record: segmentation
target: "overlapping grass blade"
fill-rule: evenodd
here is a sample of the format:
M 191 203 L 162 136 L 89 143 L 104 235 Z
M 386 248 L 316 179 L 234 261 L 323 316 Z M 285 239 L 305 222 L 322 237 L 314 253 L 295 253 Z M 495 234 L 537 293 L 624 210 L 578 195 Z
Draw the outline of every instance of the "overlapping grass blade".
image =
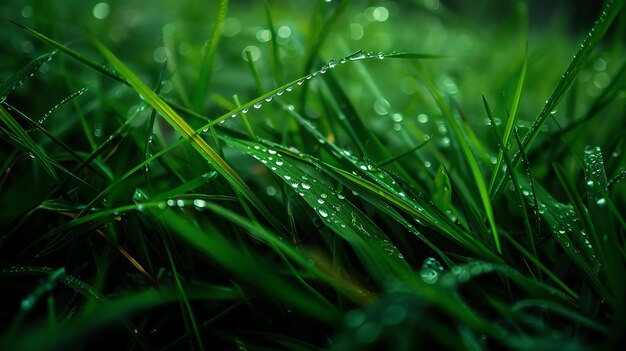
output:
M 249 201 L 277 228 L 281 228 L 280 224 L 235 171 L 209 146 L 207 142 L 190 127 L 174 110 L 149 88 L 127 67 L 111 52 L 102 44 L 95 40 L 96 45 L 103 54 L 117 69 L 128 81 L 129 83 L 143 99 L 151 105 L 183 138 L 188 140 L 191 144 L 231 185 L 235 190 L 242 195 Z
M 3 106 L 0 105 L 0 120 L 5 124 L 9 131 L 15 135 L 17 142 L 19 139 L 19 146 L 27 153 L 38 161 L 55 182 L 58 182 L 60 179 L 57 173 L 49 159 L 47 154 L 41 148 Z
M 167 210 L 161 217 L 164 222 L 183 239 L 195 248 L 216 262 L 222 267 L 251 284 L 256 288 L 261 289 L 269 296 L 293 306 L 311 317 L 328 322 L 336 321 L 338 317 L 338 312 L 334 306 L 296 284 L 296 283 L 277 274 L 271 263 L 258 256 L 254 256 L 238 247 L 219 233 L 209 235 L 188 220 Z
M 523 149 L 528 152 L 539 132 L 552 111 L 555 111 L 562 98 L 569 89 L 575 80 L 579 72 L 583 67 L 587 61 L 591 53 L 600 42 L 607 32 L 614 20 L 620 12 L 623 4 L 623 0 L 606 0 L 603 5 L 598 19 L 585 38 L 577 51 L 562 77 L 557 84 L 541 111 L 533 122 L 528 132 L 523 139 Z M 496 187 L 492 193 L 492 198 L 497 198 L 503 189 L 506 181 L 506 174 L 496 183 Z M 511 160 L 514 166 L 519 160 L 519 153 Z
M 228 144 L 258 159 L 302 197 L 305 202 L 312 208 L 325 224 L 349 243 L 354 249 L 373 276 L 383 282 L 389 279 L 407 274 L 408 266 L 404 260 L 402 255 L 395 246 L 377 226 L 348 201 L 343 193 L 335 190 L 319 171 L 313 170 L 305 170 L 299 167 L 296 161 L 284 156 L 276 150 L 254 143 L 228 138 L 224 138 Z
M 426 75 L 421 67 L 418 66 L 418 71 L 425 82 L 429 90 L 447 122 L 452 129 L 455 138 L 459 144 L 461 150 L 470 169 L 478 190 L 479 195 L 481 199 L 487 220 L 489 223 L 494 244 L 497 251 L 501 253 L 502 251 L 496 223 L 493 212 L 492 206 L 484 176 L 476 158 L 468 143 L 461 127 L 446 104 L 434 85 Z
M 52 51 L 54 52 L 45 53 L 34 59 L 14 74 L 9 77 L 5 80 L 0 83 L 0 103 L 4 102 L 7 96 L 14 90 L 21 85 L 28 79 L 34 76 L 44 63 L 49 62 L 56 53 L 56 51 Z

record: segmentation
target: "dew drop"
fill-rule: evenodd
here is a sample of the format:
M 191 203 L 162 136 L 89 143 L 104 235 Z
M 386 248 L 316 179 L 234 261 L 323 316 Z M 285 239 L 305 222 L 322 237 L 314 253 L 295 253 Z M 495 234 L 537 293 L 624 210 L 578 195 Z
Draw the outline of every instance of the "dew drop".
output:
M 323 209 L 319 209 L 318 211 L 321 216 L 325 218 L 328 217 L 328 213 L 324 210 Z
M 197 208 L 195 209 L 203 209 L 205 208 L 207 204 L 205 200 L 201 199 L 196 199 L 193 201 L 193 205 Z
M 439 277 L 439 275 L 437 271 L 431 268 L 425 267 L 420 270 L 420 276 L 423 281 L 427 284 L 431 284 L 430 285 L 434 284 L 438 281 Z
M 252 106 L 256 109 L 260 109 L 262 107 L 262 103 L 258 102 L 256 103 Z

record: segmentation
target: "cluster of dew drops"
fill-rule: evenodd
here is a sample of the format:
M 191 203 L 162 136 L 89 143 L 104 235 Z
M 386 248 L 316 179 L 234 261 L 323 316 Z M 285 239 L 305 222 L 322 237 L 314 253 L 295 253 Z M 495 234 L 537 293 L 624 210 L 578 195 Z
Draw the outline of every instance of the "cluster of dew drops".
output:
M 295 87 L 303 85 L 308 80 L 310 80 L 316 76 L 323 74 L 336 67 L 351 61 L 357 61 L 367 59 L 384 59 L 386 55 L 381 52 L 377 53 L 369 52 L 365 53 L 361 49 L 351 54 L 338 60 L 332 59 L 320 68 L 301 79 L 295 82 L 295 84 L 287 86 L 286 88 L 275 93 L 251 105 L 255 109 L 260 109 L 264 103 L 270 103 L 275 97 L 279 97 L 286 93 L 292 92 L 295 88 Z M 230 115 L 231 118 L 235 118 L 241 113 L 245 114 L 249 112 L 250 108 L 246 107 Z M 203 129 L 204 133 L 208 132 L 209 128 L 207 127 Z M 219 124 L 224 124 L 225 119 L 219 122 Z

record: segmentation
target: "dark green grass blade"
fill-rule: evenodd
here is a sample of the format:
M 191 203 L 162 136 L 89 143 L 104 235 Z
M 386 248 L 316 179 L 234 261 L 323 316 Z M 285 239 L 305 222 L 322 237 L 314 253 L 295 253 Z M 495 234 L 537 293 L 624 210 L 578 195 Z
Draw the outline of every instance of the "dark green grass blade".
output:
M 526 206 L 523 195 L 523 191 L 517 179 L 517 175 L 514 168 L 512 166 L 505 140 L 506 136 L 501 138 L 490 108 L 485 97 L 483 95 L 483 100 L 488 117 L 496 138 L 501 157 L 503 158 L 507 167 L 506 171 L 508 172 L 515 190 L 516 198 L 518 205 L 521 210 L 524 225 L 528 238 L 528 244 L 534 256 L 537 257 L 537 250 L 535 244 L 534 235 Z M 496 171 L 499 167 L 496 162 Z M 511 115 L 510 120 L 515 118 Z
M 301 196 L 306 203 L 313 209 L 326 225 L 352 245 L 364 263 L 376 278 L 382 281 L 407 273 L 408 266 L 397 249 L 377 226 L 348 201 L 342 193 L 335 190 L 322 175 L 319 171 L 311 170 L 304 170 L 297 166 L 297 162 L 283 155 L 277 151 L 258 144 L 229 138 L 224 138 L 228 144 L 258 159 L 297 193 Z
M 203 58 L 198 77 L 192 98 L 192 109 L 198 112 L 203 111 L 203 104 L 208 92 L 208 89 L 215 55 L 221 36 L 223 24 L 226 17 L 228 5 L 228 0 L 219 0 L 219 8 L 216 20 L 206 53 Z
M 566 176 L 562 168 L 555 164 L 554 168 L 557 176 L 565 191 L 571 204 L 563 205 L 550 198 L 549 194 L 537 186 L 538 196 L 540 203 L 540 211 L 550 226 L 554 236 L 572 260 L 586 275 L 591 284 L 604 298 L 610 306 L 615 307 L 615 301 L 600 274 L 604 268 L 603 257 L 597 255 L 602 252 L 599 249 L 601 242 L 581 199 L 575 190 L 571 181 Z
M 279 46 L 276 39 L 278 37 L 277 34 L 271 12 L 270 7 L 267 1 L 264 1 L 264 6 L 267 22 L 268 27 L 270 31 L 272 40 L 270 40 L 271 50 L 271 63 L 272 71 L 275 83 L 280 82 L 283 78 L 283 74 L 282 65 L 280 61 L 279 52 Z
M 471 148 L 467 141 L 461 126 L 457 121 L 448 107 L 443 98 L 429 78 L 427 77 L 422 68 L 418 66 L 418 71 L 425 82 L 430 92 L 446 120 L 450 126 L 468 165 L 475 182 L 486 216 L 490 226 L 491 232 L 496 250 L 501 253 L 500 241 L 494 216 L 492 206 L 484 176 L 482 172 L 479 164 Z
M 588 147 L 584 153 L 584 162 L 586 190 L 588 199 L 587 206 L 589 217 L 593 226 L 598 234 L 598 238 L 597 247 L 598 255 L 603 264 L 604 272 L 607 276 L 608 284 L 617 300 L 616 308 L 620 309 L 624 307 L 624 301 L 619 300 L 619 296 L 624 296 L 626 286 L 623 282 L 622 272 L 625 263 L 623 254 L 620 251 L 620 241 L 615 233 L 614 226 L 614 222 L 608 204 L 611 200 L 609 197 L 608 184 L 604 164 L 601 152 L 599 147 Z
M 24 81 L 30 78 L 36 74 L 41 66 L 45 63 L 50 61 L 57 51 L 52 52 L 43 54 L 33 60 L 17 72 L 5 80 L 0 84 L 0 103 L 4 102 L 6 98 L 11 92 L 24 83 Z
M 163 287 L 158 290 L 152 289 L 131 293 L 99 305 L 91 313 L 82 315 L 57 329 L 50 329 L 46 327 L 36 328 L 24 335 L 17 337 L 12 345 L 12 349 L 19 350 L 39 350 L 43 349 L 54 350 L 65 348 L 72 349 L 80 345 L 83 340 L 107 329 L 118 326 L 127 321 L 129 317 L 162 305 L 179 301 L 179 295 L 174 287 Z M 240 299 L 240 294 L 237 290 L 227 287 L 202 285 L 204 286 L 187 287 L 188 298 L 196 300 L 207 300 L 211 301 L 222 300 L 226 301 Z
M 0 18 L 2 20 L 12 24 L 22 29 L 43 42 L 55 48 L 80 62 L 105 75 L 113 79 L 122 83 L 127 84 L 125 80 L 116 74 L 110 71 L 105 67 L 85 57 L 77 52 L 58 42 L 40 33 L 17 22 L 8 19 Z
M 40 147 L 10 114 L 6 111 L 4 107 L 0 105 L 0 119 L 7 127 L 10 132 L 12 132 L 21 143 L 23 150 L 33 157 L 41 164 L 44 169 L 52 178 L 55 182 L 59 182 L 60 179 L 44 151 Z
M 465 247 L 473 251 L 485 259 L 500 263 L 501 259 L 482 243 L 453 224 L 448 217 L 437 210 L 433 210 L 433 206 L 419 193 L 416 197 L 404 190 L 402 179 L 395 179 L 384 169 L 368 163 L 341 149 L 332 143 L 310 122 L 302 118 L 295 110 L 287 108 L 290 112 L 306 130 L 334 156 L 343 161 L 347 161 L 353 168 L 355 173 L 315 161 L 312 157 L 306 159 L 317 167 L 325 167 L 328 172 L 353 185 L 360 189 L 364 188 L 382 198 L 389 203 L 411 215 L 419 224 L 430 226 L 453 241 L 461 243 Z M 412 232 L 411 226 L 406 226 Z
M 600 42 L 605 35 L 614 20 L 620 12 L 623 4 L 623 0 L 608 0 L 604 2 L 599 18 L 583 41 L 562 77 L 559 81 L 539 114 L 533 122 L 528 132 L 523 139 L 523 148 L 528 152 L 538 134 L 551 112 L 555 110 L 565 94 L 573 84 L 579 72 L 585 65 L 591 53 Z M 497 198 L 503 189 L 506 179 L 506 174 L 496 183 L 496 187 L 492 193 L 492 198 Z M 512 161 L 514 165 L 519 161 L 519 154 L 514 157 Z
M 270 262 L 260 257 L 255 257 L 228 240 L 219 233 L 213 233 L 209 235 L 199 228 L 193 223 L 167 210 L 161 217 L 166 224 L 183 239 L 193 247 L 238 277 L 245 280 L 271 297 L 282 301 L 299 309 L 304 313 L 322 321 L 332 322 L 337 320 L 338 312 L 333 306 L 300 287 L 295 283 L 275 273 L 276 269 Z

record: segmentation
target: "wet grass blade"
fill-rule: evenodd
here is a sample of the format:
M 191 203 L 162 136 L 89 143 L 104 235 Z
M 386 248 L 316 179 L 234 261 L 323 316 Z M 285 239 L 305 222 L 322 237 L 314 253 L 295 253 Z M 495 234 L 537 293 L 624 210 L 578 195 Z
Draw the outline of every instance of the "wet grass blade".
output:
M 502 251 L 500 241 L 494 216 L 492 206 L 484 176 L 476 158 L 468 143 L 461 127 L 444 101 L 443 98 L 429 78 L 427 77 L 422 68 L 418 66 L 418 71 L 426 84 L 430 92 L 446 120 L 451 128 L 468 165 L 469 166 L 480 196 L 487 220 L 489 223 L 493 240 L 496 249 L 500 254 Z
M 38 71 L 44 63 L 51 61 L 52 57 L 55 55 L 56 51 L 54 51 L 49 53 L 43 54 L 36 58 L 30 62 L 17 72 L 5 80 L 0 84 L 0 103 L 4 102 L 6 98 L 11 92 L 24 83 L 24 81 L 34 76 Z
M 184 119 L 179 115 L 166 103 L 148 87 L 127 67 L 111 52 L 100 42 L 95 41 L 97 47 L 103 54 L 117 69 L 128 81 L 133 88 L 148 103 L 185 139 L 189 141 L 194 148 L 223 176 L 235 190 L 240 193 L 248 200 L 277 228 L 283 227 L 279 223 L 241 178 L 208 144 L 200 135 L 186 123 Z
M 125 80 L 109 70 L 105 67 L 85 57 L 79 53 L 56 41 L 40 33 L 17 22 L 8 19 L 0 18 L 0 19 L 18 27 L 45 43 L 55 48 L 80 62 L 105 75 L 121 83 L 127 84 Z
M 555 110 L 563 97 L 574 82 L 579 72 L 584 66 L 588 59 L 591 53 L 600 42 L 619 13 L 623 4 L 623 0 L 609 0 L 604 2 L 601 10 L 600 15 L 591 30 L 584 39 L 562 77 L 559 81 L 539 114 L 533 122 L 528 132 L 523 139 L 523 148 L 528 152 L 538 134 L 551 112 Z M 505 174 L 497 183 L 496 187 L 492 193 L 492 198 L 497 198 L 503 189 L 506 178 Z M 514 166 L 519 160 L 519 153 L 512 160 Z
M 26 152 L 38 161 L 55 182 L 59 182 L 60 179 L 44 151 L 40 147 L 21 126 L 8 112 L 1 104 L 0 107 L 0 120 L 5 124 L 9 131 L 13 133 L 20 142 L 23 149 Z
M 503 148 L 501 148 L 498 157 L 490 183 L 489 190 L 491 194 L 500 170 L 503 156 L 503 153 L 507 152 L 510 148 L 509 144 L 513 129 L 517 122 L 519 114 L 519 109 L 522 92 L 525 79 L 528 61 L 528 57 L 526 55 L 523 62 L 512 104 L 503 137 L 502 138 L 502 144 Z M 484 95 L 482 100 L 486 103 Z M 490 122 L 495 126 L 494 121 Z
M 349 243 L 357 253 L 364 264 L 377 279 L 384 281 L 406 273 L 408 268 L 403 256 L 382 231 L 360 211 L 348 201 L 343 193 L 335 190 L 319 171 L 302 169 L 296 161 L 283 155 L 277 151 L 259 144 L 230 138 L 223 138 L 228 144 L 256 158 L 272 171 L 299 195 L 313 210 L 325 224 Z

